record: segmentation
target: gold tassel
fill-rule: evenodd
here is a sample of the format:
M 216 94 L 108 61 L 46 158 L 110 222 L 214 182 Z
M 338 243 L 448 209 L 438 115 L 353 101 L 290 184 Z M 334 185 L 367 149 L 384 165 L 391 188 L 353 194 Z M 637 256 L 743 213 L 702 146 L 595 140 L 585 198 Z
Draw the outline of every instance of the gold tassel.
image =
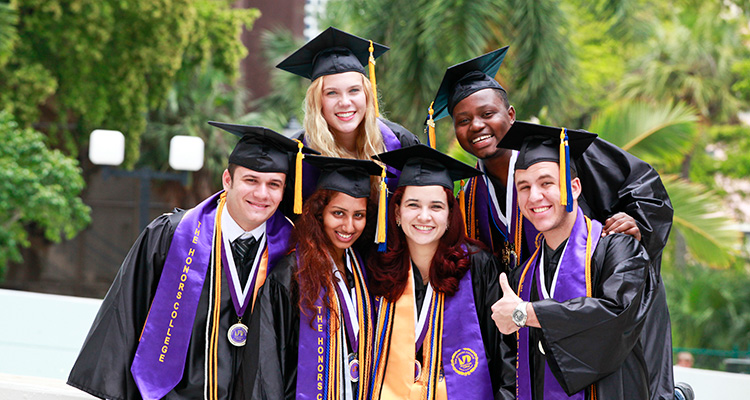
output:
M 295 175 L 294 199 L 293 212 L 296 214 L 302 214 L 302 162 L 304 155 L 302 152 L 303 147 L 303 143 L 300 141 L 295 139 L 298 145 L 298 152 L 296 156 Z
M 465 227 L 466 225 L 466 208 L 465 210 L 466 204 L 464 187 L 464 183 L 465 184 L 463 179 L 460 180 L 459 198 L 459 202 L 462 218 L 464 222 Z
M 386 239 L 386 201 L 387 187 L 385 179 L 386 179 L 386 167 L 382 166 L 380 189 L 378 206 L 377 235 L 376 243 L 380 244 L 385 243 Z
M 376 117 L 379 117 L 379 111 L 377 91 L 377 87 L 375 71 L 375 59 L 373 55 L 374 48 L 372 40 L 370 40 L 369 51 L 370 55 L 368 61 L 369 73 L 369 77 L 371 84 L 373 93 L 375 112 Z
M 433 120 L 434 108 L 433 110 L 434 100 L 430 105 L 428 111 L 429 117 L 427 122 L 428 128 L 428 140 L 430 147 L 434 149 L 436 148 L 435 125 L 434 118 Z
M 560 136 L 559 156 L 560 158 L 559 166 L 560 182 L 560 205 L 567 205 L 566 172 L 567 168 L 565 160 L 565 131 L 564 127 L 561 131 Z

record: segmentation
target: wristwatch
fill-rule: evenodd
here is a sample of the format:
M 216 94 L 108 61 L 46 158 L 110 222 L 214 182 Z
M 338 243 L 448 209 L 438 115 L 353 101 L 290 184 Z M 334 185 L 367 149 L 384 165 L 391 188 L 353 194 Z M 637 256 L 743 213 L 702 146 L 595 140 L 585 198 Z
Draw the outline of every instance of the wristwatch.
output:
M 512 313 L 512 319 L 515 324 L 520 328 L 522 328 L 526 325 L 527 317 L 526 305 L 529 303 L 522 300 L 515 308 Z

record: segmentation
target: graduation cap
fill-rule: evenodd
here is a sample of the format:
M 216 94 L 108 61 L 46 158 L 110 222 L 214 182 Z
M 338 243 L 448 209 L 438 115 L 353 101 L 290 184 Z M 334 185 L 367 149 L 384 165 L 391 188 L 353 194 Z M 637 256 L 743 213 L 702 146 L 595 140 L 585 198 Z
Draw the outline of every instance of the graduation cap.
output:
M 452 190 L 454 181 L 468 178 L 482 174 L 481 171 L 424 144 L 415 145 L 379 154 L 372 157 L 401 171 L 398 186 L 424 186 L 439 185 Z
M 212 121 L 208 121 L 210 125 L 217 127 L 240 137 L 239 141 L 235 146 L 229 157 L 228 163 L 239 165 L 258 172 L 278 172 L 288 174 L 290 167 L 291 154 L 297 153 L 296 164 L 294 210 L 298 215 L 301 211 L 301 162 L 304 153 L 313 154 L 321 154 L 316 151 L 303 145 L 300 141 L 289 138 L 265 127 L 234 124 Z
M 320 169 L 320 174 L 317 184 L 317 189 L 328 189 L 343 193 L 356 198 L 366 198 L 370 196 L 370 176 L 381 176 L 383 169 L 380 165 L 370 160 L 365 160 L 318 156 L 313 155 L 305 157 L 304 161 Z M 387 173 L 388 177 L 394 177 L 395 175 Z
M 332 27 L 330 27 L 304 45 L 276 66 L 281 69 L 309 79 L 314 80 L 321 76 L 353 71 L 364 73 L 364 65 L 368 63 L 371 54 L 374 59 L 386 52 L 389 48 Z
M 505 57 L 508 47 L 504 47 L 450 67 L 446 71 L 434 100 L 434 120 L 438 120 L 453 114 L 454 106 L 468 96 L 480 90 L 490 88 L 505 90 L 494 78 Z
M 575 164 L 571 162 L 579 158 L 598 135 L 594 133 L 581 130 L 573 130 L 530 123 L 520 121 L 516 121 L 498 144 L 500 148 L 519 150 L 515 166 L 515 170 L 524 170 L 537 163 L 547 161 L 558 163 L 560 167 L 560 182 L 561 204 L 567 206 L 567 211 L 572 212 L 571 170 L 575 170 Z

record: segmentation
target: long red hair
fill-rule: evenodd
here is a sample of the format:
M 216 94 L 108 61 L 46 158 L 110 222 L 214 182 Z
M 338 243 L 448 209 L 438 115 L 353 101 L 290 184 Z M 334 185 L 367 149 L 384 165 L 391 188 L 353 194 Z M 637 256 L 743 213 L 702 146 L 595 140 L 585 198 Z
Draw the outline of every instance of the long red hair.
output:
M 335 294 L 333 273 L 330 254 L 335 254 L 333 245 L 323 229 L 323 213 L 333 196 L 340 192 L 327 189 L 318 189 L 304 203 L 302 213 L 296 221 L 291 240 L 292 246 L 296 246 L 299 261 L 296 276 L 299 287 L 299 305 L 302 312 L 308 310 L 313 313 L 317 312 L 315 305 L 322 288 L 323 291 L 323 306 L 336 314 L 332 299 Z M 367 216 L 370 214 L 370 202 L 368 202 Z M 359 241 L 363 238 L 360 235 Z
M 389 301 L 396 301 L 405 290 L 409 272 L 411 274 L 410 257 L 405 235 L 402 229 L 396 225 L 395 216 L 396 206 L 400 204 L 406 187 L 399 187 L 390 200 L 388 225 L 387 252 L 374 255 L 372 262 L 368 263 L 369 290 L 372 295 L 385 297 Z M 449 208 L 448 224 L 449 228 L 440 239 L 440 244 L 432 260 L 429 272 L 429 281 L 436 290 L 452 296 L 457 291 L 460 280 L 471 266 L 467 257 L 469 250 L 467 245 L 482 247 L 479 243 L 466 237 L 463 219 L 457 202 L 451 190 L 444 188 Z

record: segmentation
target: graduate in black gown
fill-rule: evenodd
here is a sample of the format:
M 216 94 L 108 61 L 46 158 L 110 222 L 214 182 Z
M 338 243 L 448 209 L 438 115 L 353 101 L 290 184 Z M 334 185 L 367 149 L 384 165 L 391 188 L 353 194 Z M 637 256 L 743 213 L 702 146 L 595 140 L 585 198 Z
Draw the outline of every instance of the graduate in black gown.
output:
M 294 135 L 324 156 L 369 160 L 372 155 L 419 143 L 418 138 L 401 125 L 386 119 L 379 114 L 375 78 L 375 59 L 384 54 L 389 48 L 332 27 L 329 27 L 276 66 L 281 69 L 311 80 L 304 102 L 305 115 L 303 123 L 304 130 Z M 303 194 L 306 199 L 315 189 L 317 170 L 306 164 Z M 396 178 L 389 181 L 391 191 L 395 190 Z M 369 79 L 364 73 L 369 68 Z M 389 171 L 397 174 L 396 170 Z
M 253 300 L 266 275 L 284 254 L 292 225 L 277 209 L 287 181 L 290 161 L 298 151 L 313 152 L 307 148 L 299 149 L 296 142 L 266 128 L 218 123 L 210 123 L 242 137 L 229 157 L 229 165 L 221 177 L 224 189 L 190 210 L 178 210 L 158 217 L 141 233 L 129 252 L 103 302 L 68 378 L 68 384 L 101 398 L 114 399 L 195 399 L 200 398 L 231 399 L 245 348 L 246 333 Z
M 526 130 L 530 124 L 516 120 L 516 111 L 509 101 L 507 91 L 494 79 L 509 48 L 505 47 L 448 68 L 435 98 L 435 121 L 449 115 L 452 117 L 456 138 L 463 149 L 479 159 L 477 165 L 486 175 L 470 179 L 465 186 L 466 195 L 467 235 L 483 242 L 497 254 L 506 258 L 516 265 L 526 260 L 535 247 L 536 229 L 518 212 L 513 174 L 517 151 L 496 146 L 512 129 Z M 638 239 L 649 254 L 658 279 L 657 297 L 648 318 L 650 322 L 643 331 L 652 396 L 651 400 L 672 400 L 674 386 L 672 370 L 671 327 L 664 286 L 660 277 L 661 255 L 671 230 L 673 211 L 670 200 L 657 172 L 648 164 L 605 140 L 596 138 L 581 156 L 572 162 L 576 165 L 583 190 L 578 202 L 585 215 L 602 223 L 604 234 L 625 233 Z
M 297 220 L 291 242 L 293 250 L 277 264 L 260 290 L 248 335 L 259 338 L 245 355 L 241 377 L 244 386 L 240 397 L 248 399 L 367 399 L 368 375 L 363 372 L 369 370 L 373 332 L 371 297 L 367 289 L 364 264 L 358 252 L 352 246 L 361 237 L 366 225 L 370 192 L 370 175 L 380 176 L 384 168 L 372 161 L 309 156 L 304 159 L 321 170 L 316 190 L 305 202 L 302 214 Z
M 594 134 L 548 127 L 539 127 L 525 132 L 510 132 L 501 143 L 507 148 L 520 149 L 515 166 L 515 182 L 520 210 L 542 234 L 530 259 L 512 273 L 513 290 L 505 274 L 500 277 L 504 297 L 493 306 L 493 317 L 500 331 L 506 334 L 518 332 L 517 393 L 519 400 L 568 399 L 595 399 L 646 400 L 650 398 L 648 372 L 644 357 L 644 344 L 640 333 L 647 323 L 646 318 L 655 295 L 656 277 L 645 248 L 632 236 L 617 233 L 601 237 L 602 224 L 584 215 L 577 202 L 581 192 L 581 181 L 573 175 L 571 161 L 578 157 L 595 138 Z M 561 146 L 561 131 L 568 145 Z
M 377 326 L 373 348 L 376 355 L 373 366 L 370 399 L 513 399 L 514 368 L 511 364 L 512 356 L 492 322 L 490 308 L 500 295 L 497 276 L 504 268 L 493 255 L 479 248 L 479 243 L 466 238 L 460 209 L 453 193 L 453 181 L 477 175 L 480 171 L 422 144 L 377 155 L 377 159 L 402 171 L 399 186 L 390 200 L 387 251 L 368 264 L 371 292 L 376 296 Z

